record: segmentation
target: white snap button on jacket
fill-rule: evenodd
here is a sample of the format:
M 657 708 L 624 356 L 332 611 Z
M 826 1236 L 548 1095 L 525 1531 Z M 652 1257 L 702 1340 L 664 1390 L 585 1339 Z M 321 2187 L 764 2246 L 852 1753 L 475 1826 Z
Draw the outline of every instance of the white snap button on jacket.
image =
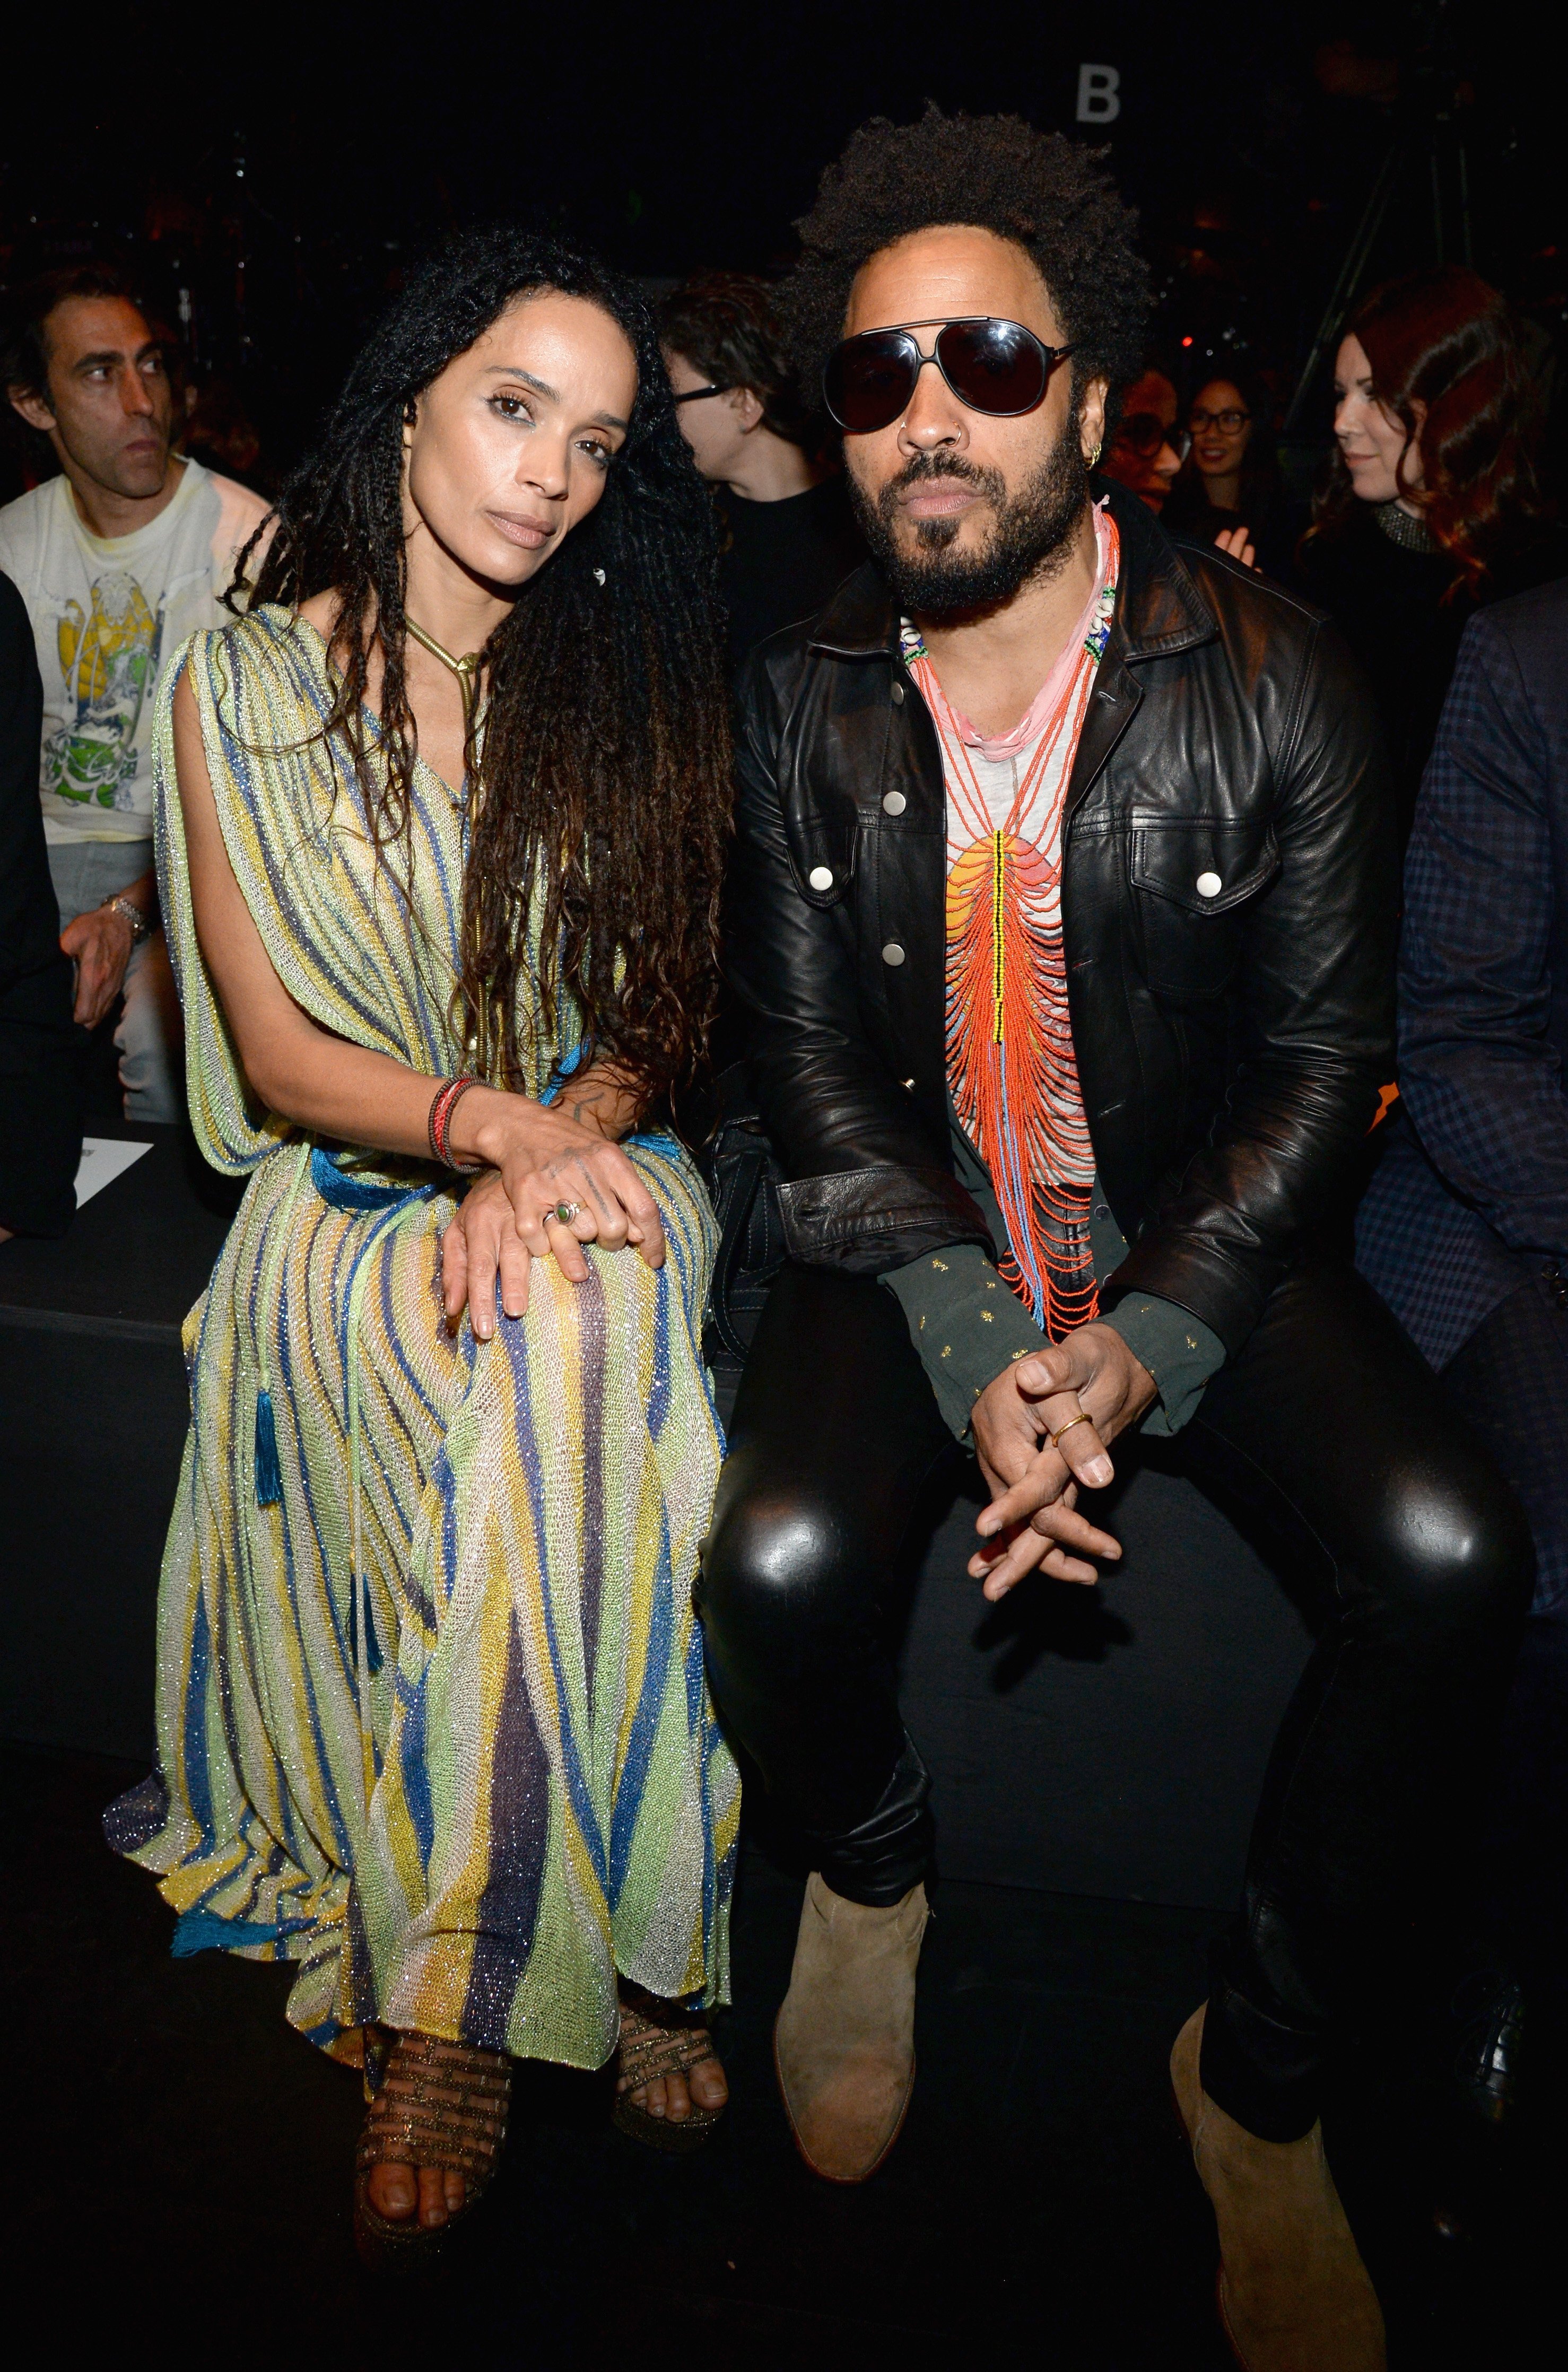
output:
M 825 891 L 832 887 L 834 877 L 831 869 L 824 866 L 819 866 L 811 870 L 808 876 L 809 886 L 819 891 Z
M 1205 871 L 1198 876 L 1195 885 L 1198 894 L 1206 899 L 1217 896 L 1223 888 L 1221 877 L 1213 871 Z
M 892 817 L 901 816 L 906 810 L 907 801 L 906 795 L 895 790 L 885 795 L 881 802 L 884 812 Z
M 891 941 L 884 945 L 881 952 L 884 962 L 889 966 L 896 967 L 902 965 L 905 960 L 905 948 L 897 941 Z
M 904 690 L 902 684 L 895 680 L 891 687 L 891 698 L 894 704 L 902 705 L 904 699 Z

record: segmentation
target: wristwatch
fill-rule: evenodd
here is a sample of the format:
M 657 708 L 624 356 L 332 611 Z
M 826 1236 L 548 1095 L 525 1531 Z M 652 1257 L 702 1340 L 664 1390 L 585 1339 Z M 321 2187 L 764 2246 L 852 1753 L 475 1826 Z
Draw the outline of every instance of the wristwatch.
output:
M 148 916 L 128 898 L 122 895 L 116 895 L 103 901 L 103 911 L 114 911 L 129 923 L 133 935 L 133 948 L 138 946 L 151 935 L 154 925 Z

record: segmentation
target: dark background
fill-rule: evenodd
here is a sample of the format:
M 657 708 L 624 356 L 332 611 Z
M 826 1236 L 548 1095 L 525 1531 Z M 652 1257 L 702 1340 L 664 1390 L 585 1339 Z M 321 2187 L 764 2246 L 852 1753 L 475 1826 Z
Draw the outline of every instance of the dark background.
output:
M 1404 162 L 1361 284 L 1435 257 L 1472 261 L 1520 305 L 1550 393 L 1564 322 L 1564 200 L 1558 78 L 1548 64 L 1545 13 L 1453 0 L 1445 5 L 1129 6 L 1098 12 L 1055 5 L 834 6 L 489 6 L 170 9 L 130 0 L 117 9 L 40 11 L 5 43 L 9 81 L 0 171 L 0 279 L 99 250 L 129 262 L 155 307 L 181 328 L 198 384 L 216 377 L 254 421 L 262 450 L 250 474 L 264 488 L 307 441 L 354 348 L 424 246 L 457 226 L 504 213 L 562 231 L 649 280 L 668 280 L 703 263 L 780 272 L 822 165 L 868 114 L 910 120 L 929 97 L 950 110 L 1010 110 L 1108 147 L 1118 180 L 1137 205 L 1161 295 L 1153 344 L 1180 377 L 1229 352 L 1267 368 L 1284 411 L 1381 165 L 1397 141 Z M 1082 64 L 1115 67 L 1121 111 L 1109 124 L 1075 122 Z M 1327 433 L 1326 371 L 1301 424 L 1319 448 Z M 0 494 L 19 489 L 20 448 Z

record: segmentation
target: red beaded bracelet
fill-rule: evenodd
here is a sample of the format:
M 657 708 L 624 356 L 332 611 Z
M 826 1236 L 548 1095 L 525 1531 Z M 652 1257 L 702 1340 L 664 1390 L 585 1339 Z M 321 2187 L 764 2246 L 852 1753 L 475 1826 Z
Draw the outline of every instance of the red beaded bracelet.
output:
M 484 1083 L 471 1075 L 463 1075 L 444 1083 L 438 1089 L 431 1105 L 427 1126 L 427 1133 L 433 1158 L 442 1166 L 466 1175 L 473 1174 L 486 1166 L 482 1161 L 465 1162 L 452 1157 L 449 1142 L 450 1121 L 458 1104 L 468 1089 Z

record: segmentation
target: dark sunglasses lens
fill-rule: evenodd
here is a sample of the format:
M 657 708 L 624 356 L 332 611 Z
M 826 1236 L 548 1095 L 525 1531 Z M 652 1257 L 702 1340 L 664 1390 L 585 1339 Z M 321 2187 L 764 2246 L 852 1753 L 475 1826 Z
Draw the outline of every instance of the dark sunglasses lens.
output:
M 909 402 L 917 366 L 912 355 L 912 342 L 902 332 L 874 333 L 845 341 L 830 356 L 824 374 L 824 399 L 830 414 L 847 434 L 871 434 L 896 420 Z
M 1141 458 L 1153 458 L 1172 436 L 1156 414 L 1140 413 L 1127 415 L 1121 423 L 1121 435 L 1123 441 Z
M 936 343 L 937 356 L 945 376 L 961 400 L 977 411 L 996 415 L 1019 414 L 1034 408 L 1043 394 L 1050 367 L 1045 348 L 1021 325 L 1000 320 L 950 324 L 942 330 Z

